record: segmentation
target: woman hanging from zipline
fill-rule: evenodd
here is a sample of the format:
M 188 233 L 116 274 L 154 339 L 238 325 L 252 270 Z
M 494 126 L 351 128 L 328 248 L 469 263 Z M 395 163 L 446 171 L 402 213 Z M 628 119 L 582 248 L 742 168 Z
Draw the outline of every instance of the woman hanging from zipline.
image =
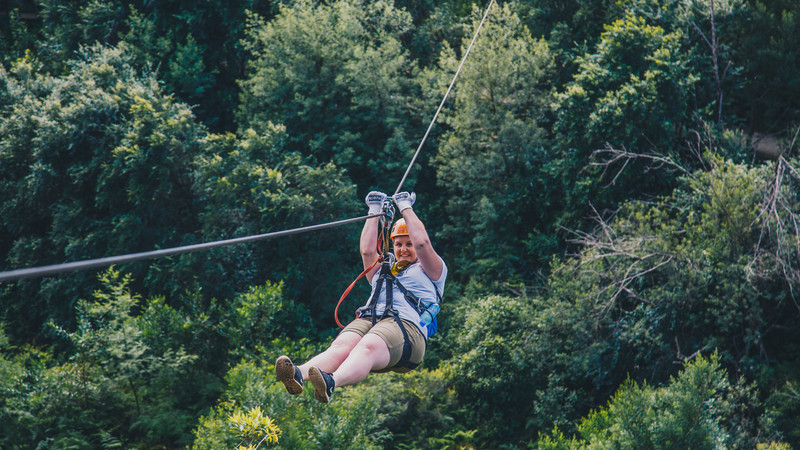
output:
M 422 362 L 426 347 L 426 339 L 435 332 L 435 319 L 447 275 L 447 267 L 441 257 L 434 250 L 423 224 L 412 209 L 415 198 L 414 193 L 400 192 L 391 198 L 402 216 L 390 230 L 395 262 L 386 248 L 381 266 L 374 264 L 380 256 L 376 248 L 381 220 L 386 220 L 379 216 L 367 219 L 361 233 L 360 248 L 367 281 L 371 280 L 372 292 L 367 303 L 356 311 L 356 318 L 343 329 L 327 350 L 313 357 L 303 365 L 295 366 L 288 356 L 280 356 L 275 363 L 276 375 L 291 395 L 302 394 L 304 380 L 309 379 L 315 390 L 315 398 L 321 402 L 328 403 L 335 387 L 353 385 L 363 380 L 371 372 L 406 372 L 415 368 Z M 373 191 L 365 197 L 370 215 L 385 213 L 385 207 L 392 208 L 385 193 Z

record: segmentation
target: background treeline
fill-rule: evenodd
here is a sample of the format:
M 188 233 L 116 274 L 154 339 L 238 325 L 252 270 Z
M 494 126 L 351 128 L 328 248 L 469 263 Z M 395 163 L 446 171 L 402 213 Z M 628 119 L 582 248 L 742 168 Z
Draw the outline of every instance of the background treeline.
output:
M 357 225 L 108 268 L 0 284 L 0 448 L 231 448 L 241 444 L 303 448 L 800 448 L 800 141 L 800 3 L 795 0 L 537 0 L 496 3 L 404 188 L 418 192 L 417 209 L 450 269 L 438 334 L 431 340 L 423 367 L 407 375 L 378 375 L 355 387 L 338 389 L 333 403 L 321 407 L 308 392 L 294 399 L 275 381 L 272 363 L 282 353 L 300 361 L 325 347 L 336 333 L 332 311 L 339 294 L 360 271 Z M 170 247 L 274 231 L 364 215 L 363 195 L 373 189 L 394 192 L 483 14 L 486 3 L 455 0 L 285 0 L 9 0 L 0 5 L 0 269 L 7 270 Z M 340 310 L 346 318 L 368 292 L 363 282 Z

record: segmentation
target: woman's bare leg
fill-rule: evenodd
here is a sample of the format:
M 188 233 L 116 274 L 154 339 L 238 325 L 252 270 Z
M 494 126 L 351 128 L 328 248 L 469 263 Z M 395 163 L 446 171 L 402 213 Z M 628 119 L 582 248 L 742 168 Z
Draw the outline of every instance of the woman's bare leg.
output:
M 341 333 L 333 342 L 330 347 L 321 353 L 313 357 L 309 361 L 297 367 L 300 369 L 304 379 L 308 379 L 308 368 L 315 366 L 326 372 L 335 372 L 347 358 L 357 345 L 363 338 L 356 332 L 346 331 Z
M 328 370 L 321 366 L 317 367 L 327 372 L 331 372 L 337 386 L 346 386 L 355 384 L 365 379 L 372 370 L 382 369 L 388 366 L 390 359 L 390 353 L 386 343 L 381 337 L 375 334 L 367 334 L 358 341 L 343 361 L 341 361 L 333 371 Z M 306 363 L 310 366 L 315 364 L 310 364 L 313 360 Z

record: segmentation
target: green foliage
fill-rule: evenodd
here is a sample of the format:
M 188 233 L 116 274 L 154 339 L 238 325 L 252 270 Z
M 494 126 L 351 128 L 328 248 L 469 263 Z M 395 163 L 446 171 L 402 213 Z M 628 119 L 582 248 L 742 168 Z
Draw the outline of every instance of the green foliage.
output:
M 191 180 L 187 175 L 202 127 L 198 126 L 188 108 L 163 93 L 154 76 L 136 73 L 124 48 L 95 48 L 87 50 L 80 59 L 72 63 L 70 75 L 55 77 L 40 73 L 37 59 L 30 57 L 20 60 L 8 71 L 0 69 L 1 96 L 8 100 L 0 110 L 0 158 L 3 162 L 0 172 L 2 199 L 0 209 L 7 218 L 3 223 L 4 239 L 2 260 L 11 267 L 25 267 L 125 253 L 181 244 L 197 226 L 191 211 Z M 61 323 L 68 323 L 74 301 L 95 284 L 92 273 L 79 273 L 60 279 L 33 280 L 3 286 L 6 311 L 14 311 L 15 329 L 37 334 L 44 317 L 55 317 Z M 135 266 L 132 273 L 147 286 L 166 286 L 165 274 Z M 182 278 L 178 273 L 168 276 L 171 281 Z M 183 279 L 192 283 L 190 269 Z
M 275 6 L 269 1 L 248 0 L 195 2 L 191 1 L 154 2 L 141 0 L 126 2 L 115 0 L 69 1 L 40 0 L 26 7 L 24 12 L 37 18 L 23 23 L 19 18 L 19 10 L 14 9 L 8 19 L 10 32 L 0 34 L 0 50 L 5 61 L 20 57 L 26 49 L 34 51 L 50 73 L 62 74 L 68 71 L 68 62 L 82 46 L 115 45 L 124 41 L 135 50 L 137 68 L 161 68 L 159 78 L 163 79 L 170 90 L 184 101 L 197 106 L 195 112 L 205 124 L 218 129 L 232 129 L 234 104 L 237 94 L 236 79 L 242 76 L 245 56 L 239 43 L 243 33 L 245 11 L 252 10 L 271 15 Z
M 67 65 L 81 46 L 98 44 L 103 45 L 116 43 L 116 35 L 125 20 L 125 13 L 124 2 L 119 0 L 92 0 L 88 1 L 70 0 L 65 1 L 49 0 L 40 0 L 39 3 L 42 20 L 41 38 L 38 43 L 37 55 L 40 56 L 46 67 L 55 73 L 61 74 L 68 70 Z
M 18 8 L 13 8 L 6 11 L 8 16 L 0 17 L 0 61 L 6 65 L 21 57 L 34 48 L 36 40 L 34 33 L 30 32 L 29 27 L 21 17 L 22 14 L 29 14 L 29 12 Z
M 407 375 L 377 374 L 355 387 L 337 389 L 333 403 L 322 407 L 309 392 L 288 397 L 268 362 L 283 353 L 303 361 L 325 347 L 333 332 L 330 317 L 334 298 L 359 271 L 356 226 L 130 264 L 97 277 L 90 271 L 3 284 L 0 289 L 0 448 L 228 448 L 259 443 L 239 431 L 279 427 L 281 448 L 368 448 L 671 447 L 800 448 L 798 336 L 800 166 L 796 158 L 798 2 L 790 0 L 647 0 L 546 2 L 535 1 L 496 4 L 405 187 L 422 195 L 418 209 L 451 271 L 439 335 L 430 342 L 425 366 Z M 466 48 L 485 4 L 472 1 L 226 1 L 12 0 L 0 6 L 0 259 L 5 270 L 276 231 L 360 215 L 362 194 L 402 173 Z M 784 155 L 769 164 L 753 160 L 753 131 L 776 135 Z
M 155 349 L 148 344 L 133 313 L 143 301 L 129 291 L 130 279 L 110 269 L 101 278 L 103 289 L 95 292 L 92 301 L 80 301 L 77 306 L 78 314 L 77 331 L 70 332 L 54 326 L 56 332 L 69 343 L 71 349 L 65 360 L 53 359 L 48 353 L 29 348 L 18 354 L 12 367 L 2 360 L 8 377 L 4 377 L 3 387 L 10 395 L 5 398 L 2 426 L 9 431 L 0 443 L 5 447 L 38 445 L 43 448 L 96 447 L 103 442 L 180 445 L 187 443 L 185 434 L 195 416 L 182 407 L 182 399 L 189 394 L 181 389 L 193 363 L 197 357 L 186 353 L 182 348 Z
M 187 102 L 194 102 L 204 98 L 204 94 L 214 87 L 214 73 L 207 70 L 202 58 L 203 54 L 203 50 L 198 44 L 193 36 L 189 33 L 185 45 L 178 45 L 175 51 L 174 59 L 168 62 L 168 73 L 174 87 L 174 91 L 180 93 Z
M 236 80 L 242 77 L 246 56 L 239 42 L 244 32 L 246 11 L 252 10 L 271 15 L 275 2 L 252 0 L 217 1 L 183 1 L 155 2 L 138 0 L 130 3 L 124 23 L 118 33 L 118 39 L 127 43 L 134 49 L 138 65 L 160 67 L 160 78 L 164 80 L 167 88 L 185 102 L 195 106 L 193 110 L 201 121 L 213 129 L 223 131 L 235 129 L 233 119 L 238 90 Z
M 258 448 L 262 443 L 271 444 L 277 444 L 280 436 L 280 430 L 269 417 L 264 416 L 261 411 L 260 407 L 255 407 L 246 413 L 239 411 L 235 411 L 229 418 L 230 425 L 238 434 L 241 441 L 238 448 L 244 448 L 248 450 Z
M 537 434 L 557 426 L 570 436 L 578 418 L 609 398 L 625 380 L 648 380 L 655 386 L 668 382 L 676 362 L 716 348 L 719 362 L 735 380 L 745 376 L 763 386 L 795 380 L 790 369 L 777 377 L 770 372 L 768 355 L 780 355 L 781 360 L 797 361 L 783 350 L 796 344 L 796 337 L 788 333 L 798 314 L 793 297 L 798 271 L 786 252 L 797 252 L 798 244 L 792 222 L 798 211 L 795 186 L 798 172 L 791 161 L 781 160 L 772 166 L 752 167 L 727 161 L 708 153 L 704 163 L 710 168 L 683 179 L 679 190 L 657 202 L 627 203 L 609 223 L 599 218 L 596 232 L 575 235 L 583 249 L 577 258 L 554 262 L 548 285 L 530 298 L 476 297 L 468 295 L 455 300 L 445 346 L 450 357 L 441 363 L 451 371 L 459 405 L 469 406 L 462 414 L 468 425 L 477 427 L 476 442 L 532 442 Z M 794 407 L 786 403 L 765 408 L 757 386 L 740 382 L 726 395 L 727 403 L 717 419 L 729 446 L 752 447 L 756 438 L 780 440 L 774 426 L 792 416 Z M 528 418 L 526 422 L 508 421 L 507 409 Z M 508 379 L 529 388 L 509 389 Z M 647 398 L 637 392 L 633 399 Z
M 317 167 L 306 164 L 297 154 L 283 151 L 284 132 L 282 127 L 267 125 L 261 134 L 249 128 L 240 138 L 231 134 L 206 136 L 202 150 L 196 157 L 193 175 L 197 201 L 202 207 L 199 216 L 204 240 L 213 240 L 259 234 L 328 222 L 354 216 L 359 209 L 355 190 L 340 169 L 329 163 Z M 359 260 L 356 252 L 342 252 L 341 246 L 331 246 L 330 242 L 345 242 L 354 238 L 357 227 L 331 229 L 319 233 L 275 239 L 210 252 L 214 257 L 203 261 L 209 275 L 205 285 L 211 295 L 225 298 L 265 279 L 284 280 L 288 298 L 302 300 L 309 308 L 314 319 L 330 321 L 334 295 L 344 289 L 347 280 L 356 277 L 351 268 Z M 352 264 L 338 264 L 345 257 L 352 257 Z
M 509 267 L 517 267 L 553 251 L 548 242 L 538 242 L 541 247 L 531 252 L 520 241 L 520 236 L 537 235 L 539 225 L 555 199 L 547 200 L 548 176 L 540 170 L 548 158 L 543 131 L 539 122 L 544 118 L 551 88 L 546 82 L 553 69 L 553 58 L 545 41 L 534 39 L 508 5 L 501 7 L 494 7 L 475 44 L 469 60 L 464 66 L 453 94 L 456 105 L 446 121 L 450 128 L 441 138 L 441 145 L 434 161 L 437 167 L 437 181 L 447 197 L 441 200 L 449 219 L 440 234 L 445 246 L 456 252 L 450 260 L 459 266 L 468 264 L 476 269 L 471 275 L 479 281 L 495 278 Z M 447 44 L 440 58 L 441 72 L 454 73 L 461 59 Z M 465 52 L 472 36 L 465 36 L 459 52 Z M 476 27 L 480 16 L 472 16 Z M 459 277 L 459 271 L 452 271 L 453 276 Z M 518 275 L 516 270 L 509 277 Z
M 693 448 L 725 448 L 727 439 L 720 425 L 719 413 L 722 397 L 729 388 L 724 371 L 714 369 L 714 363 L 699 358 L 666 387 L 656 390 L 645 385 L 625 384 L 610 402 L 608 408 L 590 414 L 578 427 L 579 432 L 591 444 L 607 443 L 613 446 L 628 447 L 639 445 L 652 448 L 688 447 Z
M 769 231 L 784 227 L 774 221 L 787 219 L 767 214 L 771 172 L 769 167 L 752 168 L 712 159 L 713 169 L 685 182 L 686 190 L 680 189 L 658 204 L 629 203 L 615 218 L 613 225 L 601 221 L 599 231 L 580 239 L 585 248 L 580 258 L 555 268 L 549 283 L 547 306 L 536 311 L 524 349 L 534 361 L 545 360 L 537 386 L 543 386 L 536 401 L 538 430 L 550 429 L 549 423 L 571 422 L 569 404 L 575 413 L 604 399 L 627 377 L 662 384 L 677 360 L 716 348 L 721 362 L 736 377 L 744 376 L 772 384 L 762 373 L 769 363 L 765 356 L 784 348 L 796 338 L 773 326 L 796 320 L 798 310 L 780 299 L 791 295 L 795 271 L 761 264 L 762 258 L 772 260 L 778 247 L 786 250 L 787 242 L 780 244 Z M 774 201 L 785 206 L 782 213 L 792 217 L 798 207 L 791 190 L 779 189 Z M 744 413 L 742 429 L 769 427 Z M 796 252 L 797 241 L 790 246 Z
M 243 415 L 257 407 L 266 416 L 270 417 L 281 430 L 280 443 L 281 448 L 384 448 L 391 445 L 400 448 L 462 448 L 472 443 L 475 432 L 464 428 L 448 411 L 455 406 L 456 395 L 449 388 L 451 374 L 441 370 L 419 370 L 405 375 L 389 374 L 373 375 L 357 386 L 337 388 L 334 401 L 327 405 L 321 405 L 313 398 L 313 390 L 308 386 L 301 395 L 294 397 L 287 394 L 282 384 L 274 380 L 274 366 L 243 360 L 226 375 L 227 387 L 221 400 L 210 413 L 201 418 L 195 433 L 194 449 L 229 448 L 237 444 L 236 434 L 230 432 L 229 417 Z M 302 359 L 320 349 L 307 349 L 296 354 Z M 272 354 L 279 354 L 288 349 L 276 348 Z
M 478 430 L 459 420 L 463 411 L 456 392 L 452 388 L 453 372 L 444 367 L 429 369 L 426 362 L 425 366 L 410 373 L 402 375 L 393 374 L 388 380 L 380 378 L 371 379 L 370 383 L 387 383 L 400 386 L 389 404 L 391 408 L 383 408 L 390 411 L 384 425 L 391 435 L 398 448 L 469 448 L 477 442 L 475 436 Z
M 447 337 L 452 340 L 451 351 L 454 357 L 442 363 L 445 370 L 452 374 L 452 384 L 458 395 L 458 402 L 466 408 L 467 427 L 477 429 L 477 442 L 510 441 L 519 441 L 520 434 L 524 432 L 525 422 L 521 420 L 508 420 L 507 411 L 526 411 L 533 399 L 532 372 L 528 355 L 521 353 L 530 307 L 522 300 L 503 297 L 491 296 L 460 305 L 460 309 L 454 313 L 457 319 L 450 325 L 454 328 L 448 331 Z M 511 384 L 530 388 L 514 388 Z
M 765 1 L 747 1 L 748 7 L 740 20 L 733 24 L 728 43 L 740 56 L 737 60 L 742 67 L 738 81 L 742 87 L 728 90 L 729 103 L 736 113 L 737 118 L 757 131 L 791 135 L 797 124 L 798 105 L 784 102 L 789 98 L 797 98 L 800 81 L 796 68 L 800 62 L 800 39 L 794 31 L 800 24 L 800 6 L 797 2 L 781 0 Z
M 420 126 L 408 105 L 417 92 L 413 78 L 414 66 L 400 40 L 412 27 L 410 16 L 384 1 L 374 2 L 347 0 L 327 4 L 308 1 L 299 1 L 283 7 L 279 15 L 268 22 L 256 16 L 252 17 L 245 46 L 252 55 L 250 75 L 241 82 L 242 92 L 239 120 L 241 127 L 259 129 L 271 122 L 284 124 L 287 128 L 288 150 L 297 151 L 320 162 L 331 161 L 346 170 L 363 192 L 374 186 L 385 186 L 385 174 L 401 174 L 411 155 L 414 136 L 409 135 Z
M 112 407 L 129 416 L 131 430 L 136 434 L 140 433 L 152 442 L 180 441 L 186 438 L 182 434 L 192 419 L 191 415 L 174 407 L 175 390 L 182 384 L 181 378 L 189 374 L 188 368 L 198 356 L 189 355 L 181 348 L 168 348 L 156 354 L 143 339 L 143 334 L 132 312 L 142 300 L 128 291 L 129 277 L 121 277 L 118 272 L 110 270 L 100 277 L 106 291 L 96 291 L 92 302 L 82 301 L 78 303 L 78 330 L 73 333 L 62 332 L 68 337 L 76 352 L 70 362 L 82 370 L 91 374 L 84 388 L 72 394 L 84 400 L 84 408 L 98 412 L 103 411 L 89 406 L 94 401 L 101 401 L 99 397 L 112 393 L 116 398 L 107 400 Z
M 444 0 L 440 1 L 428 0 L 399 0 L 394 2 L 396 8 L 406 10 L 411 16 L 415 27 L 413 32 L 405 35 L 403 40 L 412 57 L 420 67 L 429 67 L 440 52 L 444 43 L 455 44 L 471 31 L 466 28 L 463 18 L 468 16 L 476 3 L 468 0 Z
M 555 129 L 569 145 L 583 152 L 601 147 L 606 142 L 623 145 L 634 151 L 655 148 L 664 151 L 673 147 L 675 128 L 687 112 L 687 103 L 693 77 L 691 73 L 686 73 L 680 50 L 681 35 L 676 32 L 668 33 L 660 27 L 649 25 L 643 17 L 628 16 L 607 26 L 595 52 L 578 58 L 579 70 L 565 92 L 558 94 L 556 108 L 560 115 Z M 661 105 L 660 99 L 672 99 L 668 105 Z M 650 143 L 642 142 L 645 136 Z
M 739 387 L 730 385 L 717 357 L 713 355 L 709 358 L 699 357 L 687 363 L 682 372 L 670 380 L 669 384 L 660 388 L 637 384 L 629 381 L 624 384 L 605 407 L 592 412 L 582 419 L 578 428 L 580 438 L 568 439 L 556 429 L 551 436 L 543 436 L 537 446 L 542 449 L 567 448 L 573 449 L 593 448 L 649 448 L 656 449 L 679 448 L 713 449 L 720 448 L 732 448 L 732 438 L 740 431 L 730 425 L 726 420 L 736 406 L 735 392 Z M 755 448 L 755 442 L 738 442 L 735 448 Z M 763 436 L 758 440 L 768 440 L 770 436 Z
M 262 286 L 254 286 L 250 290 L 235 297 L 228 306 L 231 312 L 230 316 L 223 321 L 221 330 L 228 338 L 233 346 L 231 356 L 236 359 L 247 354 L 255 354 L 274 340 L 284 337 L 292 337 L 299 338 L 308 334 L 311 329 L 309 325 L 309 313 L 306 308 L 298 307 L 284 298 L 282 285 L 268 285 Z
M 681 50 L 683 36 L 680 30 L 669 32 L 658 26 L 651 25 L 642 17 L 628 15 L 606 26 L 595 51 L 576 58 L 578 72 L 556 97 L 553 106 L 556 117 L 553 129 L 558 147 L 550 165 L 557 176 L 558 190 L 549 192 L 550 196 L 562 194 L 567 208 L 555 216 L 562 225 L 577 226 L 590 211 L 590 203 L 600 210 L 614 208 L 626 199 L 644 195 L 656 195 L 666 192 L 675 184 L 675 171 L 661 170 L 655 174 L 649 173 L 656 164 L 646 158 L 622 158 L 618 162 L 613 158 L 594 160 L 598 165 L 590 164 L 590 158 L 596 150 L 611 147 L 639 154 L 654 154 L 682 161 L 689 168 L 694 162 L 694 155 L 681 156 L 679 149 L 684 146 L 683 138 L 690 123 L 693 89 L 697 79 Z
M 69 344 L 63 362 L 35 349 L 26 349 L 11 360 L 6 357 L 7 340 L 1 334 L 0 370 L 5 376 L 0 388 L 4 393 L 0 429 L 9 431 L 0 443 L 3 447 L 35 442 L 59 448 L 69 443 L 85 447 L 96 447 L 101 442 L 118 442 L 124 445 L 187 445 L 191 443 L 188 433 L 202 410 L 214 401 L 220 390 L 215 377 L 242 355 L 259 358 L 266 352 L 283 351 L 308 357 L 321 349 L 309 346 L 306 339 L 287 340 L 287 334 L 298 334 L 305 312 L 298 313 L 293 305 L 283 299 L 280 285 L 257 286 L 216 308 L 205 308 L 209 314 L 182 313 L 166 305 L 163 298 L 144 300 L 130 291 L 131 278 L 111 269 L 101 276 L 103 288 L 95 292 L 93 300 L 77 302 L 77 329 L 74 333 L 54 325 L 54 330 Z M 253 395 L 253 380 L 239 377 L 233 384 Z M 256 424 L 271 432 L 272 428 L 262 420 Z M 251 414 L 257 403 L 252 403 L 244 413 Z
M 790 374 L 785 377 L 792 381 L 787 381 L 770 394 L 765 401 L 765 405 L 774 416 L 775 424 L 777 428 L 783 431 L 784 440 L 795 447 L 800 440 L 800 427 L 797 423 L 796 418 L 800 412 L 800 390 L 798 387 L 798 383 L 794 374 Z
M 290 353 L 308 353 L 309 341 L 307 337 L 312 331 L 307 309 L 290 301 L 284 296 L 282 284 L 268 283 L 252 287 L 245 292 L 226 300 L 206 299 L 196 293 L 184 299 L 186 304 L 179 310 L 172 308 L 160 297 L 149 299 L 136 320 L 146 344 L 159 351 L 173 347 L 183 347 L 191 354 L 204 356 L 194 364 L 195 373 L 192 380 L 185 383 L 195 386 L 198 392 L 197 402 L 204 402 L 214 398 L 222 387 L 216 377 L 222 378 L 228 370 L 228 364 L 233 364 L 243 358 L 253 358 L 275 348 L 281 348 Z
M 25 411 L 14 409 L 17 405 L 18 399 L 24 395 L 20 388 L 23 382 L 26 370 L 22 358 L 9 358 L 13 349 L 9 347 L 8 340 L 3 329 L 0 327 L 0 436 L 13 436 L 17 433 L 22 434 L 15 438 L 19 442 L 28 433 L 23 433 L 23 429 L 16 424 L 24 421 Z M 5 445 L 11 444 L 10 439 L 6 439 Z
M 19 61 L 10 72 L 0 71 L 3 98 L 10 100 L 1 109 L 0 132 L 7 137 L 0 145 L 3 202 L 0 208 L 8 218 L 1 226 L 8 237 L 0 246 L 5 262 L 14 268 L 127 253 L 279 230 L 336 220 L 355 207 L 355 192 L 332 163 L 318 168 L 307 166 L 295 155 L 276 152 L 282 138 L 280 127 L 259 136 L 249 131 L 242 139 L 231 135 L 207 135 L 186 106 L 164 94 L 153 76 L 136 73 L 124 45 L 117 48 L 96 48 L 87 52 L 69 76 L 58 78 L 37 74 L 37 60 L 29 58 Z M 184 255 L 143 265 L 135 263 L 127 267 L 143 292 L 174 296 L 201 286 L 208 296 L 226 298 L 270 276 L 286 280 L 291 295 L 329 304 L 341 281 L 353 275 L 342 266 L 329 264 L 341 253 L 327 244 L 327 240 L 344 240 L 345 231 L 338 230 L 310 237 L 289 239 L 273 246 L 250 244 L 200 255 Z M 34 298 L 39 307 L 31 308 L 28 301 L 6 301 L 3 307 L 18 325 L 13 328 L 35 335 L 48 316 L 68 325 L 72 304 L 81 292 L 96 286 L 91 273 L 77 273 L 64 278 L 26 281 L 2 286 L 8 299 Z M 334 284 L 306 282 L 314 274 L 328 271 L 341 276 Z
M 235 434 L 230 432 L 228 418 L 259 405 L 264 414 L 272 418 L 281 430 L 280 445 L 286 448 L 380 448 L 370 442 L 367 436 L 378 429 L 381 418 L 376 409 L 381 402 L 381 396 L 374 391 L 367 395 L 360 393 L 349 396 L 347 388 L 337 390 L 337 403 L 332 403 L 326 407 L 320 407 L 313 397 L 312 389 L 306 389 L 299 398 L 289 396 L 281 383 L 274 381 L 274 367 L 244 361 L 231 369 L 226 378 L 228 386 L 222 401 L 210 413 L 201 419 L 200 425 L 195 431 L 194 449 L 218 448 L 230 448 L 238 442 Z

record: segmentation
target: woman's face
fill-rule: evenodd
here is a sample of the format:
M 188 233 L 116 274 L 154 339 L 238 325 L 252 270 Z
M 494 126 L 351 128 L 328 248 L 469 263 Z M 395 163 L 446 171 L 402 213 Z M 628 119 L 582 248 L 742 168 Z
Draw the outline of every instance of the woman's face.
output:
M 416 259 L 416 253 L 413 244 L 408 236 L 398 236 L 393 239 L 393 248 L 395 257 L 397 261 L 401 261 L 414 262 Z

